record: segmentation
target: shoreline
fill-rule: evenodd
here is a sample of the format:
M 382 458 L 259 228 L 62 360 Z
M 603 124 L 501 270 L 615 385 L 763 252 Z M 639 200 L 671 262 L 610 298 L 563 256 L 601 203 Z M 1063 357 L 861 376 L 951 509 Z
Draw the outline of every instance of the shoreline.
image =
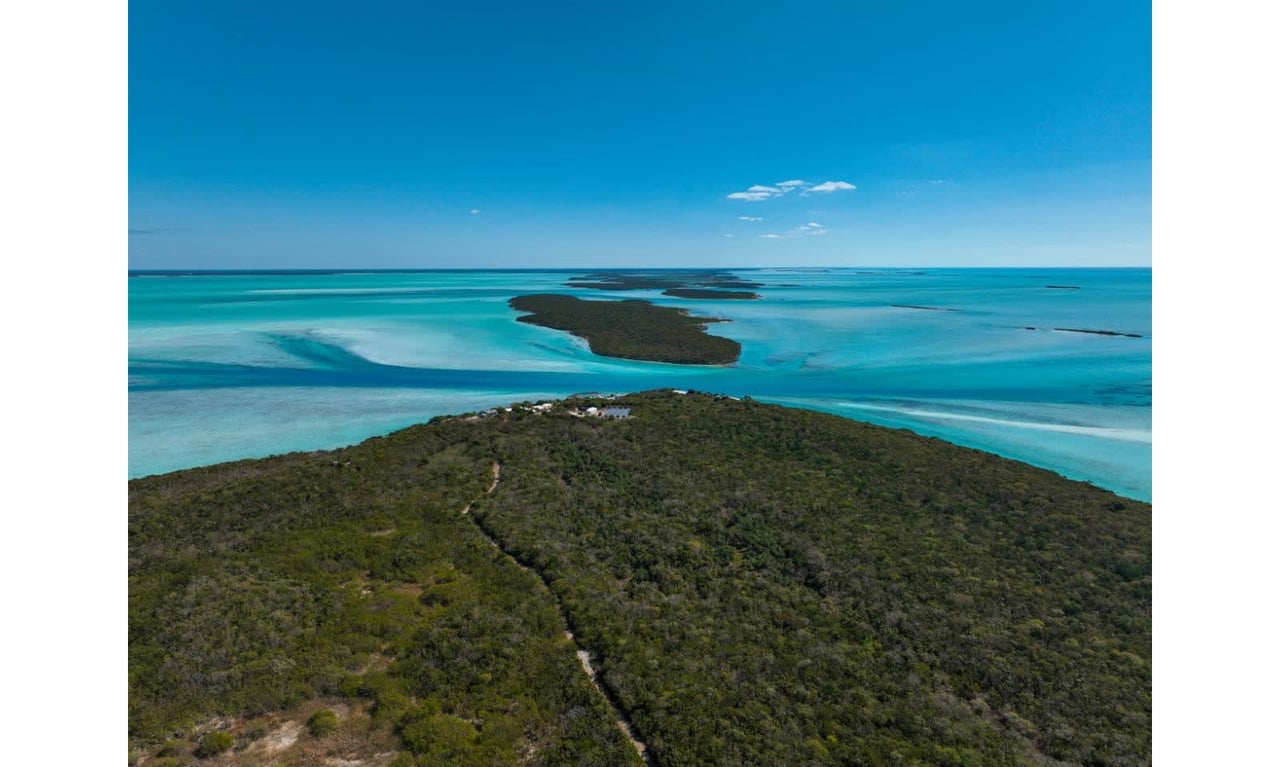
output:
M 565 279 L 582 277 L 584 269 L 423 270 L 418 277 L 387 276 L 362 268 L 353 276 L 273 276 L 183 280 L 142 278 L 130 281 L 129 477 L 295 450 L 331 449 L 439 416 L 529 399 L 561 397 L 582 390 L 627 391 L 671 386 L 726 392 L 909 429 L 1062 472 L 1142 499 L 1150 493 L 1151 456 L 1145 444 L 1125 455 L 1104 437 L 1043 435 L 974 423 L 894 416 L 899 422 L 840 410 L 844 401 L 891 404 L 896 397 L 921 410 L 953 410 L 935 403 L 964 399 L 998 419 L 1151 429 L 1150 271 L 1108 269 L 908 269 L 751 269 L 738 277 L 771 285 L 760 301 L 689 302 L 652 295 L 654 302 L 734 320 L 709 326 L 709 332 L 742 343 L 740 362 L 721 366 L 642 362 L 590 353 L 588 344 L 567 334 L 516 322 L 505 300 L 535 291 L 562 292 Z M 1133 332 L 1145 338 L 1121 338 L 1049 330 L 1055 327 Z M 882 308 L 893 303 L 965 309 L 947 313 Z M 622 298 L 625 294 L 576 290 L 579 298 Z M 1077 291 L 1045 289 L 1045 284 L 1083 286 Z M 396 289 L 412 295 L 384 297 Z
M 848 406 L 807 404 L 782 397 L 741 395 L 695 390 L 699 393 L 731 399 L 751 399 L 789 409 L 823 413 L 851 421 L 893 430 L 904 430 L 925 438 L 936 439 L 957 447 L 995 456 L 1056 474 L 1071 481 L 1084 482 L 1126 499 L 1147 503 L 1152 501 L 1151 494 L 1116 489 L 1112 483 L 1102 484 L 1095 478 L 1084 477 L 1057 466 L 1040 463 L 996 449 L 991 445 L 978 439 L 966 439 L 936 428 L 923 421 L 906 425 L 902 421 L 917 421 L 909 415 L 887 411 L 890 417 L 870 418 L 852 417 L 847 411 Z M 453 419 L 476 415 L 484 410 L 460 410 L 431 416 L 339 444 L 328 441 L 312 446 L 301 446 L 295 449 L 277 449 L 164 470 L 128 476 L 128 482 L 180 472 L 203 470 L 235 463 L 257 461 L 278 456 L 305 453 L 322 453 L 342 450 L 407 429 L 427 424 L 439 419 Z M 549 402 L 557 404 L 576 399 L 591 398 L 624 397 L 654 390 L 640 390 L 612 394 L 570 394 L 522 400 L 505 400 L 486 409 L 495 410 Z M 861 409 L 867 413 L 876 413 L 876 405 L 867 405 Z M 963 421 L 963 414 L 950 414 Z

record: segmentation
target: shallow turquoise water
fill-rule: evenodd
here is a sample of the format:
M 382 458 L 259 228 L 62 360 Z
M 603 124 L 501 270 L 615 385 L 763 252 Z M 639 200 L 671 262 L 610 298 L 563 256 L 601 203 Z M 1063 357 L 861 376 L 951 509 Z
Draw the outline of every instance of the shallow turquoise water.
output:
M 760 301 L 702 301 L 665 297 L 654 291 L 615 292 L 565 288 L 563 282 L 581 272 L 558 271 L 240 274 L 130 277 L 129 473 L 133 476 L 294 450 L 338 447 L 440 415 L 587 391 L 617 392 L 666 387 L 712 391 L 814 409 L 914 431 L 1013 457 L 1141 499 L 1151 498 L 1151 270 L 1108 269 L 794 270 L 734 270 L 740 277 L 764 283 Z M 560 292 L 598 299 L 637 297 L 731 320 L 709 329 L 742 342 L 743 355 L 735 366 L 702 368 L 601 358 L 569 334 L 516 322 L 507 299 L 530 292 Z M 1066 332 L 1054 328 L 1094 329 L 1137 334 L 1139 338 Z

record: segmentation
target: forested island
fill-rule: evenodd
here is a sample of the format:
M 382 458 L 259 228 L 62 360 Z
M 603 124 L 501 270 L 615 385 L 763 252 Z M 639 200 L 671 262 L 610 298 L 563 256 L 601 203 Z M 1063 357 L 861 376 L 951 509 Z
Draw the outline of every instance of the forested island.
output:
M 518 317 L 518 321 L 569 332 L 587 340 L 591 351 L 600 355 L 630 359 L 685 364 L 731 364 L 740 357 L 740 343 L 724 337 L 708 335 L 705 331 L 705 324 L 723 321 L 717 318 L 695 317 L 682 309 L 658 306 L 639 299 L 596 301 L 582 300 L 573 296 L 554 294 L 535 294 L 515 297 L 508 302 L 511 308 L 531 314 Z
M 686 298 L 720 300 L 760 300 L 760 295 L 752 292 L 699 288 L 672 288 L 663 291 L 663 295 Z
M 384 765 L 1148 765 L 1151 761 L 1151 506 L 1034 467 L 928 438 L 822 414 L 703 394 L 666 391 L 570 400 L 443 418 L 347 448 L 242 461 L 129 482 L 130 764 Z
M 621 290 L 663 290 L 697 288 L 708 289 L 735 289 L 739 290 L 763 287 L 762 283 L 745 280 L 730 272 L 723 271 L 673 270 L 663 270 L 654 272 L 597 272 L 574 278 L 565 283 L 569 287 L 616 291 Z

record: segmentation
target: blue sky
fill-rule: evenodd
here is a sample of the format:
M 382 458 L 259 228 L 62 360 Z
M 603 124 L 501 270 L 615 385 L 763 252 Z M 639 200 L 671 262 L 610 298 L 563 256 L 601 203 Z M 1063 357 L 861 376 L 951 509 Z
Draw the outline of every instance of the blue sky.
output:
M 494 3 L 159 2 L 136 0 L 129 7 L 129 263 L 131 268 L 374 268 L 851 265 L 1151 265 L 1151 24 L 1149 3 L 778 2 Z

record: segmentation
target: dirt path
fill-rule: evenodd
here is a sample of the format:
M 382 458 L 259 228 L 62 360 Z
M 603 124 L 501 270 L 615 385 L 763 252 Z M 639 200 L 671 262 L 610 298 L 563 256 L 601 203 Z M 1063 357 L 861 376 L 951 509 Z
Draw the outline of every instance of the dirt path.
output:
M 616 717 L 617 726 L 621 729 L 639 755 L 648 764 L 652 764 L 647 756 L 647 748 L 636 736 L 630 724 L 603 689 L 597 679 L 597 674 L 591 663 L 590 653 L 586 650 L 578 647 L 576 654 L 583 669 L 591 683 L 609 704 Z M 577 646 L 576 640 L 571 630 L 565 630 L 565 637 Z
M 491 468 L 492 476 L 492 481 L 490 485 L 485 491 L 485 495 L 490 495 L 496 488 L 499 484 L 501 472 L 501 465 L 498 461 L 494 461 Z
M 467 503 L 461 511 L 461 514 L 468 515 L 473 504 L 482 498 L 491 494 L 499 484 L 501 467 L 499 462 L 495 461 L 492 466 L 492 482 L 482 495 L 471 502 Z
M 553 597 L 562 622 L 566 625 L 565 638 L 574 645 L 578 659 L 591 684 L 603 698 L 615 718 L 617 725 L 647 766 L 653 764 L 647 753 L 647 746 L 638 739 L 632 726 L 613 699 L 598 681 L 597 673 L 592 665 L 589 651 L 578 645 L 572 631 L 567 628 L 568 622 L 563 607 L 540 573 L 524 564 L 510 554 L 504 551 L 506 557 L 522 569 L 534 575 Z M 461 511 L 461 515 L 469 515 L 473 505 L 494 492 L 499 485 L 501 473 L 501 464 L 495 460 L 492 466 L 492 482 L 483 494 L 466 504 Z M 473 519 L 477 528 L 493 547 L 501 549 L 496 539 L 477 521 Z

